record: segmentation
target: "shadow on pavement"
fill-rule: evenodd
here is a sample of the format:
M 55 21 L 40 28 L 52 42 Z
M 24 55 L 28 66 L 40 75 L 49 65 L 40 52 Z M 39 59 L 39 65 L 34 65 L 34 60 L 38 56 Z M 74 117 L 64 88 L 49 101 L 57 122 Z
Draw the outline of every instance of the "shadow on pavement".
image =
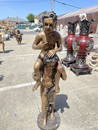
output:
M 3 61 L 0 61 L 0 63 L 1 65 Z
M 0 81 L 2 81 L 4 77 L 3 75 L 0 75 Z
M 9 53 L 15 50 L 6 50 L 2 53 Z
M 21 45 L 26 45 L 26 43 L 20 43 L 22 44 L 18 44 Z
M 62 113 L 64 112 L 64 108 L 70 109 L 68 108 L 70 108 L 67 102 L 68 96 L 63 94 L 59 94 L 61 95 L 57 95 L 56 98 L 56 111 L 60 110 L 61 114 Z
M 0 51 L 0 53 L 5 53 L 2 51 Z

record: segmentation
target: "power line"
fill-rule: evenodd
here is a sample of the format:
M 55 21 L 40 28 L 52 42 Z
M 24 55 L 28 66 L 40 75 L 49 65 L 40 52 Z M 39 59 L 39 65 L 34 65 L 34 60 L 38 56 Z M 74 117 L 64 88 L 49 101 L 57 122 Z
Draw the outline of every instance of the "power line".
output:
M 81 9 L 81 7 L 79 7 L 69 4 L 62 2 L 55 0 L 55 2 L 65 5 L 70 6 L 76 8 Z

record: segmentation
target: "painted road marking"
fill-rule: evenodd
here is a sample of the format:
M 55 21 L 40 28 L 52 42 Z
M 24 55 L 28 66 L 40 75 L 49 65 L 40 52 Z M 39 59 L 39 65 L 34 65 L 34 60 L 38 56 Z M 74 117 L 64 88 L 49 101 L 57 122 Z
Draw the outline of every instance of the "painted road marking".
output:
M 33 85 L 35 84 L 35 81 L 31 82 L 22 84 L 15 85 L 13 86 L 9 86 L 1 88 L 0 87 L 0 92 L 1 92 L 14 89 L 21 88 Z
M 14 58 L 16 60 L 15 58 L 21 58 L 25 57 L 23 58 L 30 56 L 34 56 L 38 54 L 32 53 L 34 54 L 29 54 L 21 55 L 9 56 L 0 56 L 0 60 L 5 60 L 7 58 Z

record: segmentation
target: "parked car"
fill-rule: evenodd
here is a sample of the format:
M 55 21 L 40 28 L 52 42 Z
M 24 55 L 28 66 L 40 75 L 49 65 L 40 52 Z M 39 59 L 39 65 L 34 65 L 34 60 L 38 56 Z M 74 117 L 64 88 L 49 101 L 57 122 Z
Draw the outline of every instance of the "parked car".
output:
M 32 30 L 35 32 L 40 32 L 40 28 L 38 27 L 36 27 Z

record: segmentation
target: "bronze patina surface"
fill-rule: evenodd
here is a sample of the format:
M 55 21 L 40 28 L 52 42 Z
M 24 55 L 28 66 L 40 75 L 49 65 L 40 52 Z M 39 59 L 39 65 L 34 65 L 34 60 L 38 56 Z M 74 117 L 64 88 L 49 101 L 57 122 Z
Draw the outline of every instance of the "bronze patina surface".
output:
M 56 17 L 53 13 L 52 15 L 46 16 L 43 17 L 43 32 L 41 32 L 36 36 L 34 41 L 33 44 L 33 48 L 36 49 L 40 49 L 41 51 L 37 60 L 34 66 L 34 70 L 33 77 L 36 82 L 33 88 L 33 92 L 34 91 L 40 86 L 40 91 L 42 106 L 41 112 L 38 117 L 38 126 L 43 130 L 48 128 L 49 130 L 57 127 L 59 124 L 57 120 L 59 120 L 56 118 L 60 117 L 56 113 L 55 103 L 56 93 L 60 91 L 59 84 L 60 76 L 64 81 L 66 78 L 66 73 L 57 55 L 56 56 L 56 52 L 60 51 L 62 48 L 62 44 L 60 35 L 56 30 L 55 32 Z

